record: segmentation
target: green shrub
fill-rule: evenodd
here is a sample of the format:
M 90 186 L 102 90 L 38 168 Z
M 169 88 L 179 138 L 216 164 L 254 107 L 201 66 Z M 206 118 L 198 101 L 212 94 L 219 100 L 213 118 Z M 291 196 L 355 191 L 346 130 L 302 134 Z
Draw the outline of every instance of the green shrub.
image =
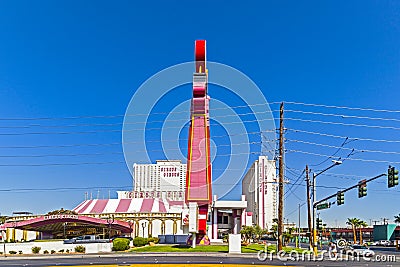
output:
M 57 252 L 63 253 L 64 251 L 64 249 L 62 249 Z
M 44 254 L 49 254 L 49 251 L 48 250 L 44 250 L 43 253 Z
M 144 246 L 144 245 L 148 244 L 148 240 L 147 238 L 139 237 L 135 237 L 137 238 L 133 239 L 133 245 L 136 247 Z
M 85 253 L 86 249 L 83 245 L 78 245 L 80 246 L 77 246 L 74 248 L 75 252 L 80 253 Z
M 152 238 L 148 238 L 148 243 L 152 242 L 156 244 L 159 243 L 159 238 L 157 237 L 150 237 Z
M 55 250 L 51 250 L 51 254 L 54 254 L 56 251 Z
M 115 251 L 124 251 L 130 248 L 129 247 L 130 240 L 125 238 L 115 238 L 113 241 L 113 245 L 112 250 Z
M 17 252 L 15 251 L 9 251 L 9 254 L 17 254 Z
M 34 246 L 36 247 L 32 247 L 31 251 L 32 249 L 32 253 L 37 254 L 40 252 L 41 248 L 42 247 L 40 247 Z
M 71 251 L 68 249 L 67 248 L 66 253 L 69 253 Z
M 19 253 L 20 255 L 24 253 L 20 250 Z

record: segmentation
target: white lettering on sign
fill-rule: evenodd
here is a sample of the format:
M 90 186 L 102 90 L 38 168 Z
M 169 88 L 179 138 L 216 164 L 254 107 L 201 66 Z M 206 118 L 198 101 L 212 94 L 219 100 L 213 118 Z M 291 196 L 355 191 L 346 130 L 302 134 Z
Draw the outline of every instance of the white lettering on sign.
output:
M 61 214 L 57 215 L 48 215 L 44 216 L 44 220 L 61 219 L 78 219 L 78 215 L 66 214 Z

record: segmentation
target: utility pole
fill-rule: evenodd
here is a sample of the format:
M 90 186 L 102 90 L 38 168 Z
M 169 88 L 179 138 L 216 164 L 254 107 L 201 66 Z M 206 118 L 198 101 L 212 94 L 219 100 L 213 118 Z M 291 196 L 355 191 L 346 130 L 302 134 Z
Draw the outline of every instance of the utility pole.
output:
M 300 241 L 300 237 L 301 221 L 301 205 L 299 202 L 298 207 L 298 233 L 296 245 L 297 248 L 302 246 L 299 244 L 301 243 Z
M 310 189 L 310 182 L 308 165 L 306 165 L 306 172 L 305 170 L 306 176 L 307 201 L 308 215 L 308 227 L 309 237 L 310 251 L 313 247 L 313 232 L 312 225 L 311 208 Z
M 284 204 L 283 206 L 284 196 L 284 164 L 283 166 L 284 158 L 284 151 L 283 147 L 284 137 L 283 139 L 284 131 L 283 117 L 284 111 L 284 103 L 282 102 L 280 106 L 280 116 L 279 139 L 279 194 L 278 199 L 279 197 L 278 210 L 278 251 L 281 251 L 283 246 L 283 232 L 284 228 L 283 216 L 283 212 Z

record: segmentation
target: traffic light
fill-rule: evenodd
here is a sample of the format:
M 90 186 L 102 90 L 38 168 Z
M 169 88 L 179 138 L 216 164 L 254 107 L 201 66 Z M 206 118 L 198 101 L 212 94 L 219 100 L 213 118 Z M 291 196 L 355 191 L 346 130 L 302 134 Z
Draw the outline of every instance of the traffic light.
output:
M 317 230 L 321 230 L 322 228 L 322 219 L 318 218 L 316 220 L 316 226 Z
M 398 170 L 395 169 L 395 167 L 389 166 L 388 171 L 388 187 L 390 188 L 395 186 L 398 185 L 399 181 L 397 180 L 399 179 L 398 172 L 399 174 Z
M 344 192 L 338 192 L 337 195 L 337 204 L 338 206 L 344 204 Z
M 367 196 L 367 185 L 366 180 L 363 180 L 359 182 L 358 187 L 358 197 L 361 198 Z

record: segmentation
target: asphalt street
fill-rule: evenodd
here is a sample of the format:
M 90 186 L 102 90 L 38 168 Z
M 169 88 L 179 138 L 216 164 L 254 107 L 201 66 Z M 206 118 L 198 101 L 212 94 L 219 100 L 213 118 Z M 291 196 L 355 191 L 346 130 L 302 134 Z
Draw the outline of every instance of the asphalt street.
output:
M 377 262 L 373 259 L 364 260 L 362 258 L 358 260 L 352 257 L 346 258 L 340 258 L 333 260 L 328 257 L 316 260 L 303 260 L 300 258 L 296 261 L 290 260 L 287 256 L 280 259 L 275 258 L 271 260 L 268 258 L 263 261 L 258 259 L 256 254 L 231 255 L 224 253 L 209 254 L 207 253 L 190 254 L 186 253 L 182 254 L 171 253 L 153 254 L 155 253 L 147 254 L 142 253 L 140 254 L 125 254 L 91 255 L 71 255 L 61 256 L 57 255 L 24 257 L 9 257 L 0 259 L 0 266 L 5 267 L 30 266 L 34 267 L 45 266 L 97 266 L 101 265 L 126 266 L 133 264 L 146 265 L 173 264 L 177 266 L 184 264 L 215 264 L 210 266 L 239 265 L 243 264 L 258 265 L 295 266 L 389 266 L 400 266 L 400 255 L 397 255 L 395 261 L 387 261 Z

